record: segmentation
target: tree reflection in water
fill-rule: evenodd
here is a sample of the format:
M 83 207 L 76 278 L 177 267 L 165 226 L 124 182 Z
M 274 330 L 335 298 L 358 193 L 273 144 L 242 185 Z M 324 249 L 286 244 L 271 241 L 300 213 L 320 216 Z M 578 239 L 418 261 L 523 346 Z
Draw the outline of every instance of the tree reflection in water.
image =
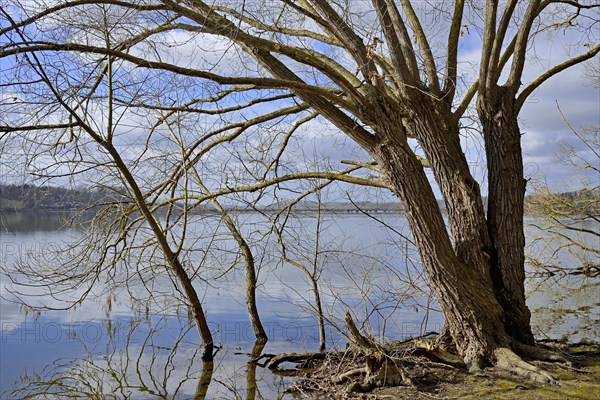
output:
M 534 330 L 539 339 L 552 338 L 556 339 L 560 338 L 573 342 L 583 340 L 600 341 L 600 281 L 597 277 L 580 275 L 544 273 L 544 271 L 537 270 L 529 278 L 527 282 L 528 303 L 532 313 L 532 321 L 534 325 Z
M 283 378 L 273 375 L 266 369 L 260 369 L 265 373 L 257 374 L 257 364 L 254 360 L 261 355 L 265 343 L 256 343 L 249 354 L 241 355 L 228 350 L 226 345 L 217 352 L 214 362 L 202 362 L 200 355 L 200 344 L 194 341 L 194 324 L 189 321 L 182 321 L 174 317 L 163 317 L 150 320 L 132 320 L 127 323 L 104 323 L 109 340 L 91 345 L 80 338 L 75 338 L 85 349 L 85 354 L 77 358 L 63 358 L 55 360 L 41 371 L 23 375 L 15 382 L 11 391 L 2 394 L 1 398 L 36 399 L 54 399 L 77 398 L 100 399 L 245 399 L 283 399 L 286 383 Z M 173 324 L 173 320 L 177 320 L 178 324 Z M 179 325 L 173 330 L 172 325 Z

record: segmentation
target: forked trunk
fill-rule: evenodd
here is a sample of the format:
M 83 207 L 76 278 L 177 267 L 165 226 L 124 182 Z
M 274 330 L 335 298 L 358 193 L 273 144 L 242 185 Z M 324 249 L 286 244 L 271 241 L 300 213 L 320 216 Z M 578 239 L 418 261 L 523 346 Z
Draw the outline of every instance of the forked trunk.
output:
M 505 311 L 506 319 L 506 331 L 513 338 L 523 343 L 533 344 L 534 340 L 530 324 L 531 313 L 526 305 L 524 284 L 525 278 L 524 261 L 524 249 L 525 245 L 523 212 L 526 183 L 523 177 L 523 165 L 521 143 L 521 136 L 514 107 L 514 98 L 505 88 L 497 88 L 497 93 L 487 95 L 487 101 L 478 102 L 478 112 L 483 125 L 488 171 L 489 192 L 488 209 L 488 228 L 492 244 L 492 274 L 496 295 Z
M 410 149 L 399 131 L 402 127 L 394 126 L 381 126 L 377 133 L 383 138 L 382 143 L 373 153 L 392 189 L 401 199 L 404 205 L 406 216 L 413 234 L 431 285 L 435 292 L 445 316 L 448 329 L 459 353 L 471 367 L 480 367 L 483 362 L 493 360 L 495 348 L 508 345 L 509 339 L 504 330 L 503 310 L 494 295 L 491 277 L 487 271 L 486 258 L 479 257 L 471 262 L 464 261 L 458 257 L 447 232 L 440 209 L 422 166 Z M 480 254 L 482 250 L 482 243 L 466 238 L 464 246 L 472 246 L 476 248 L 466 249 L 471 254 Z

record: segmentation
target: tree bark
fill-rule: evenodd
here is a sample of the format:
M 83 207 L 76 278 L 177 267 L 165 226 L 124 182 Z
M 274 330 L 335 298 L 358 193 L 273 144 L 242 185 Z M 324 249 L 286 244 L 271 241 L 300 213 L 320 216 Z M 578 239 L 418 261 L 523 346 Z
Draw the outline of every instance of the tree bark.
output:
M 212 361 L 205 361 L 202 366 L 202 370 L 201 375 L 198 381 L 196 392 L 194 396 L 194 400 L 204 400 L 206 397 L 210 383 L 211 383 L 213 375 L 214 365 Z
M 482 124 L 487 158 L 489 195 L 488 200 L 487 223 L 492 245 L 491 257 L 492 275 L 496 295 L 505 312 L 505 330 L 513 339 L 526 344 L 534 344 L 534 339 L 530 324 L 531 314 L 526 304 L 524 284 L 525 278 L 525 260 L 524 251 L 525 243 L 523 213 L 526 182 L 523 177 L 523 166 L 520 131 L 515 110 L 515 100 L 510 90 L 501 87 L 486 91 L 486 96 L 478 101 L 478 111 Z
M 138 209 L 152 230 L 164 256 L 168 264 L 182 286 L 187 300 L 202 340 L 201 355 L 201 359 L 205 361 L 212 361 L 214 345 L 212 335 L 209 328 L 201 302 L 190 277 L 178 258 L 177 254 L 173 251 L 163 230 L 156 219 L 145 200 L 145 198 L 131 172 L 112 143 L 104 146 L 111 156 L 128 187 L 136 204 Z
M 414 234 L 416 244 L 422 257 L 422 262 L 446 318 L 446 323 L 459 353 L 468 365 L 474 368 L 480 368 L 483 362 L 492 360 L 494 351 L 497 347 L 508 345 L 509 339 L 504 330 L 503 310 L 494 295 L 492 283 L 485 258 L 480 256 L 471 261 L 467 256 L 463 261 L 456 253 L 449 236 L 439 207 L 422 165 L 409 147 L 403 125 L 382 116 L 375 131 L 381 139 L 381 143 L 372 154 L 381 167 L 383 173 L 393 191 L 403 202 L 407 219 Z M 466 241 L 462 245 L 467 254 L 481 254 L 483 244 L 474 239 L 466 237 Z M 463 204 L 457 200 L 451 200 L 450 205 Z
M 418 138 L 443 196 L 448 214 L 448 219 L 453 247 L 460 261 L 480 268 L 482 274 L 487 275 L 491 273 L 489 264 L 491 243 L 487 229 L 485 213 L 479 185 L 471 174 L 468 163 L 461 147 L 458 120 L 453 117 L 450 110 L 445 103 L 416 92 L 413 97 L 419 100 L 412 105 L 411 127 L 413 135 Z

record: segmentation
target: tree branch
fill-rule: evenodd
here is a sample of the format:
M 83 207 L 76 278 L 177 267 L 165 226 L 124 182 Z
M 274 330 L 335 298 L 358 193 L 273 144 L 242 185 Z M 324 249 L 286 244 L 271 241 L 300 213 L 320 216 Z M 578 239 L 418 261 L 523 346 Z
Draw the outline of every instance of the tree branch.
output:
M 495 41 L 498 0 L 486 0 L 483 37 L 482 40 L 483 45 L 480 64 L 479 81 L 478 79 L 480 96 L 486 93 L 487 89 L 491 88 L 494 83 L 492 79 L 492 74 L 489 73 L 490 64 L 490 60 L 492 57 L 492 51 Z
M 37 14 L 18 22 L 11 26 L 0 30 L 0 36 L 5 34 L 11 30 L 18 29 L 31 24 L 43 18 L 63 10 L 83 5 L 94 5 L 105 4 L 112 5 L 140 11 L 156 11 L 165 10 L 164 5 L 146 5 L 139 3 L 114 0 L 77 0 L 75 1 L 68 1 L 45 9 L 41 12 Z
M 524 89 L 518 96 L 516 100 L 516 111 L 520 110 L 528 96 L 537 88 L 548 79 L 570 67 L 596 56 L 600 51 L 600 43 L 594 47 L 594 48 L 587 52 L 555 66 L 544 73 L 537 78 L 524 88 Z
M 490 74 L 491 81 L 497 83 L 502 71 L 503 67 L 499 65 L 498 61 L 501 55 L 503 45 L 511 18 L 518 2 L 517 0 L 510 0 L 506 6 L 498 27 L 492 48 L 488 68 L 488 73 Z
M 416 13 L 409 0 L 399 0 L 407 17 L 408 22 L 415 34 L 423 56 L 425 64 L 425 67 L 430 89 L 434 92 L 440 94 L 440 89 L 439 80 L 437 74 L 437 69 L 431 48 L 426 35 Z
M 531 0 L 528 6 L 519 30 L 516 37 L 515 49 L 513 55 L 512 65 L 506 85 L 516 94 L 521 83 L 521 79 L 525 63 L 527 47 L 529 40 L 529 34 L 534 21 L 539 14 L 541 10 L 540 8 L 541 0 Z
M 464 9 L 464 0 L 457 0 L 455 4 L 451 25 L 448 37 L 446 58 L 445 79 L 443 91 L 444 92 L 448 102 L 452 103 L 456 89 L 458 49 L 458 44 L 460 36 L 461 26 Z
M 391 5 L 384 0 L 373 0 L 374 5 L 384 34 L 391 57 L 395 74 L 394 81 L 399 83 L 399 89 L 403 93 L 405 84 L 416 85 L 419 80 L 418 69 L 415 55 L 410 40 L 406 41 L 404 36 L 407 36 L 405 25 L 401 18 L 395 5 Z
M 475 81 L 471 87 L 468 90 L 463 99 L 457 108 L 453 113 L 455 118 L 461 118 L 468 107 L 473 98 L 478 92 L 481 88 L 480 82 L 482 78 L 481 77 Z M 504 52 L 500 60 L 498 68 L 501 71 L 510 59 L 513 51 L 516 40 L 514 37 L 511 43 L 507 47 Z
M 37 125 L 15 126 L 0 126 L 0 132 L 7 132 L 5 133 L 11 132 L 28 131 L 41 130 L 62 129 L 66 129 L 76 127 L 81 125 L 76 122 L 72 123 L 57 124 Z
M 296 90 L 307 94 L 320 95 L 335 103 L 339 102 L 340 98 L 335 91 L 322 87 L 311 85 L 297 81 L 287 81 L 280 79 L 261 77 L 232 77 L 219 75 L 214 73 L 187 68 L 163 62 L 149 60 L 116 50 L 74 43 L 63 43 L 65 44 L 42 42 L 37 42 L 36 44 L 20 43 L 14 43 L 14 47 L 7 48 L 0 52 L 0 59 L 11 55 L 49 51 L 56 51 L 92 53 L 117 57 L 138 66 L 150 69 L 162 70 L 175 73 L 184 76 L 200 78 L 212 81 L 219 84 L 228 85 L 253 85 L 258 88 L 274 88 Z
M 253 192 L 275 185 L 295 180 L 314 179 L 319 179 L 332 180 L 364 186 L 389 189 L 389 186 L 383 181 L 363 178 L 346 174 L 360 168 L 355 166 L 339 172 L 306 172 L 294 173 L 271 178 L 256 183 L 256 184 L 233 187 L 228 187 L 203 195 L 196 195 L 190 194 L 186 198 L 196 200 L 199 204 L 205 201 L 215 198 L 234 193 Z M 179 200 L 183 200 L 183 197 L 172 197 L 156 205 L 157 208 Z
M 378 74 L 377 69 L 372 57 L 369 57 L 366 47 L 363 41 L 349 25 L 344 22 L 342 18 L 331 6 L 328 1 L 322 0 L 310 0 L 314 8 L 321 13 L 323 17 L 330 25 L 331 32 L 340 42 L 344 44 L 349 53 L 354 59 L 359 69 L 362 73 L 364 78 L 370 83 L 374 83 L 372 78 Z

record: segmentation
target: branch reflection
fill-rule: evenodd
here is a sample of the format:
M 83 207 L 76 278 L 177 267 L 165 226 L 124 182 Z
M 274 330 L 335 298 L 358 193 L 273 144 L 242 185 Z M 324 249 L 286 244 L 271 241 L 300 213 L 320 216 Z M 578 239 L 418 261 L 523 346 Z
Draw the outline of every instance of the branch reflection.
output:
M 257 373 L 257 359 L 265 348 L 265 343 L 256 343 L 249 354 L 233 353 L 226 344 L 217 352 L 214 362 L 202 362 L 194 323 L 174 317 L 158 317 L 153 319 L 107 321 L 101 326 L 106 333 L 101 340 L 91 343 L 80 336 L 75 336 L 69 346 L 82 348 L 84 353 L 73 358 L 59 358 L 41 370 L 23 375 L 14 383 L 11 391 L 0 394 L 2 399 L 41 399 L 88 398 L 117 399 L 129 398 L 138 399 L 191 399 L 200 400 L 218 398 L 254 399 L 261 398 L 279 399 L 284 397 L 286 381 L 261 368 L 262 373 Z M 241 348 L 240 343 L 235 343 L 237 349 Z

